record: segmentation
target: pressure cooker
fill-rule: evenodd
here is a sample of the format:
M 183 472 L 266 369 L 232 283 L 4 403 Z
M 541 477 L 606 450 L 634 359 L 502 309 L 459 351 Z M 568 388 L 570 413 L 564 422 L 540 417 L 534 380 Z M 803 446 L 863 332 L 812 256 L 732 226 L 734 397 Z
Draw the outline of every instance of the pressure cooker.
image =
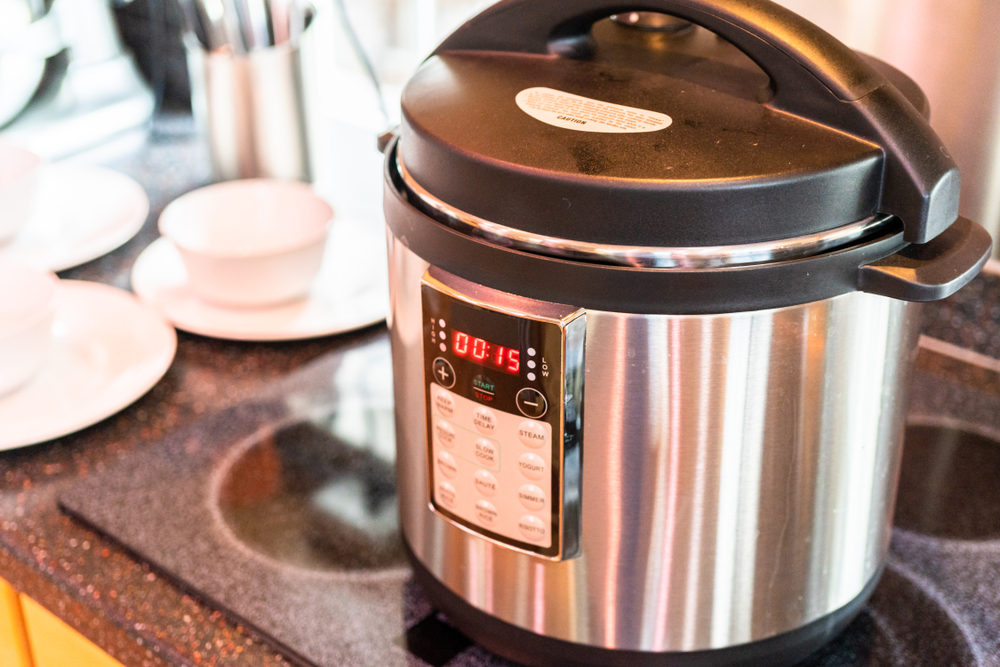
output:
M 506 0 L 486 10 L 450 35 L 416 72 L 402 93 L 402 127 L 386 149 L 385 186 L 401 531 L 419 584 L 461 630 L 498 654 L 529 664 L 776 664 L 797 662 L 842 630 L 870 597 L 886 560 L 899 466 L 907 384 L 918 337 L 918 302 L 943 299 L 971 280 L 989 256 L 990 238 L 980 226 L 958 215 L 959 172 L 927 121 L 927 101 L 912 80 L 883 62 L 854 52 L 802 18 L 766 0 Z

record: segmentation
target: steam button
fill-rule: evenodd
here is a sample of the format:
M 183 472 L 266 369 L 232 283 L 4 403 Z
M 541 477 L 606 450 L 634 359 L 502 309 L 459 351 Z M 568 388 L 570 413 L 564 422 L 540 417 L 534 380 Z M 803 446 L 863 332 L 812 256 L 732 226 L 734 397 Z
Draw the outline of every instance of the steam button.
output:
M 518 436 L 522 443 L 526 446 L 533 449 L 540 449 L 548 444 L 548 436 L 544 425 L 540 422 L 532 420 L 524 420 L 518 427 Z
M 541 392 L 534 388 L 530 387 L 524 387 L 516 394 L 516 405 L 518 409 L 524 416 L 535 419 L 543 417 L 547 411 L 547 402 L 545 397 Z

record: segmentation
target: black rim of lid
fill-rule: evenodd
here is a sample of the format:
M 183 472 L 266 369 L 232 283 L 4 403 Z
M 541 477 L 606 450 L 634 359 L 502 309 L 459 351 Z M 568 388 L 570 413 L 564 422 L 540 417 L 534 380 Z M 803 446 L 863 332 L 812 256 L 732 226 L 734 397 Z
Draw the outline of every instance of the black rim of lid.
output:
M 698 269 L 749 266 L 794 259 L 804 259 L 864 242 L 898 229 L 900 222 L 892 216 L 875 215 L 821 232 L 753 243 L 709 246 L 649 246 L 596 243 L 549 236 L 512 227 L 482 218 L 442 201 L 421 185 L 407 169 L 397 145 L 388 157 L 389 166 L 411 203 L 425 214 L 460 233 L 500 246 L 544 256 L 616 266 L 664 269 Z

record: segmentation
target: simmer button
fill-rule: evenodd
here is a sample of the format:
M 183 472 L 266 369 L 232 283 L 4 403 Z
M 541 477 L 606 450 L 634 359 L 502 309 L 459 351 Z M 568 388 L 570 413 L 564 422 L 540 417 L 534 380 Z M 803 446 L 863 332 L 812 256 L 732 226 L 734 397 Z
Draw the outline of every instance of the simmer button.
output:
M 539 487 L 533 484 L 525 484 L 520 487 L 518 491 L 518 498 L 524 508 L 533 511 L 538 511 L 544 508 L 546 499 L 544 491 Z

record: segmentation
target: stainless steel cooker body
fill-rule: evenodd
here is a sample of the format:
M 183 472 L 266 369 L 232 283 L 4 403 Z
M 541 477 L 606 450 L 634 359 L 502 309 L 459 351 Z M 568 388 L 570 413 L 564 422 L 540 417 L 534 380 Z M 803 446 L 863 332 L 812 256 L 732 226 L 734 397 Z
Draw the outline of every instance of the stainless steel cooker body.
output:
M 906 377 L 917 344 L 916 304 L 859 292 L 785 308 L 709 315 L 630 314 L 586 309 L 578 554 L 563 560 L 543 559 L 475 535 L 434 511 L 429 502 L 424 351 L 420 284 L 430 265 L 390 234 L 391 323 L 398 443 L 398 477 L 402 531 L 415 558 L 441 583 L 477 609 L 533 633 L 594 647 L 649 652 L 703 651 L 753 642 L 798 629 L 861 598 L 880 570 L 887 550 L 900 451 Z
M 793 14 L 765 0 L 573 0 L 505 0 L 460 28 L 421 66 L 403 93 L 401 130 L 386 152 L 385 188 L 401 525 L 418 582 L 462 630 L 499 654 L 532 664 L 794 664 L 831 638 L 857 614 L 875 587 L 888 548 L 910 367 L 917 342 L 917 302 L 945 298 L 973 278 L 989 256 L 990 237 L 979 225 L 958 216 L 959 174 L 926 119 L 922 93 L 904 74 L 855 53 Z M 628 10 L 665 12 L 700 26 L 655 34 L 603 19 Z

